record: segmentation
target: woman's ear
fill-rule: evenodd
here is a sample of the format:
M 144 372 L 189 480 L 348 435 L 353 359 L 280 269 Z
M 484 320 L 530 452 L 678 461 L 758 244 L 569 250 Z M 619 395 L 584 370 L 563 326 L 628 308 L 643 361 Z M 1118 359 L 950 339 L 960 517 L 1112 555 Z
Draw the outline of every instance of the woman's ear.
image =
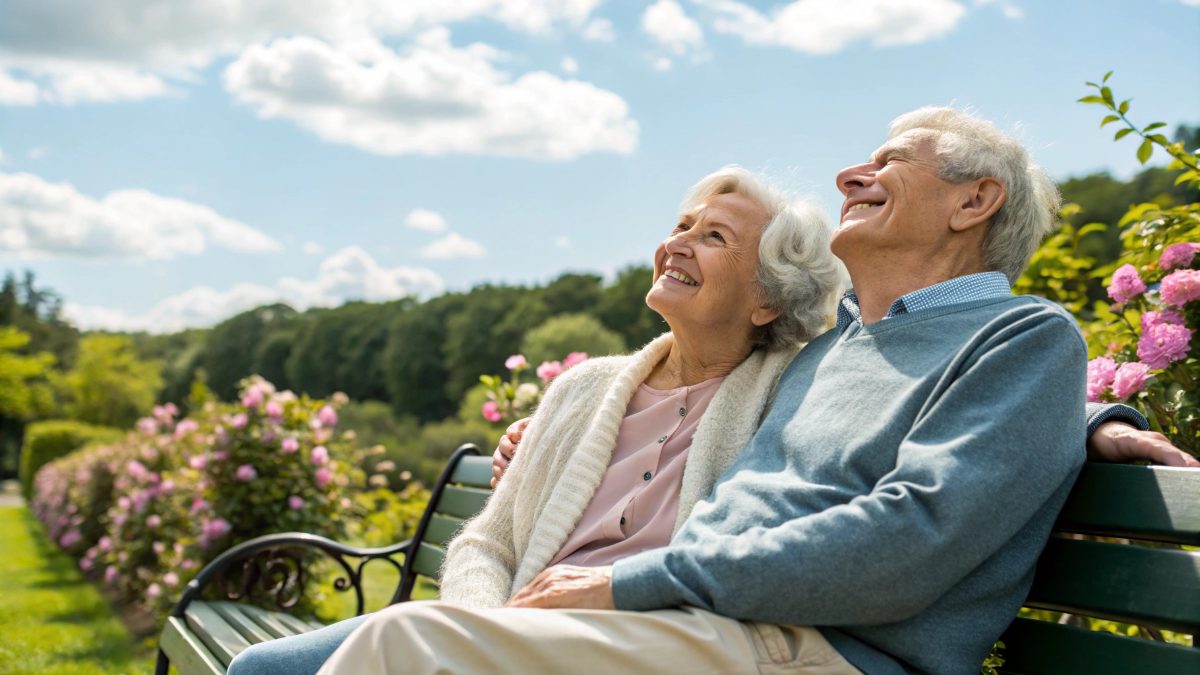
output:
M 754 325 L 759 327 L 764 326 L 772 322 L 781 314 L 781 310 L 772 309 L 764 306 L 760 306 L 755 308 L 751 315 L 751 320 Z

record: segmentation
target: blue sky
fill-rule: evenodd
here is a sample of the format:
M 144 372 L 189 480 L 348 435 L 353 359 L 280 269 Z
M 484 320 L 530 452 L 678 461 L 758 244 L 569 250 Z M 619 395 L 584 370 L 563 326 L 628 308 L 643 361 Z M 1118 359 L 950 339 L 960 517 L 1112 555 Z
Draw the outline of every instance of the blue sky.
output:
M 1138 170 L 1131 139 L 1115 145 L 1097 128 L 1100 109 L 1073 102 L 1109 68 L 1117 95 L 1132 98 L 1135 122 L 1200 123 L 1200 0 L 1084 1 L 980 0 L 799 0 L 791 3 L 718 0 L 416 0 L 406 1 L 229 0 L 218 14 L 203 0 L 112 0 L 80 5 L 54 0 L 6 0 L 0 18 L 0 269 L 30 269 L 66 298 L 69 317 L 85 328 L 169 330 L 214 323 L 248 307 L 281 299 L 300 308 L 461 290 L 482 282 L 538 283 L 570 270 L 611 275 L 627 264 L 647 262 L 657 241 L 674 226 L 675 206 L 690 183 L 726 163 L 742 163 L 799 196 L 816 199 L 832 218 L 841 202 L 832 178 L 845 165 L 863 160 L 883 139 L 889 119 L 923 104 L 966 106 L 1018 135 L 1056 179 L 1105 169 L 1124 177 Z

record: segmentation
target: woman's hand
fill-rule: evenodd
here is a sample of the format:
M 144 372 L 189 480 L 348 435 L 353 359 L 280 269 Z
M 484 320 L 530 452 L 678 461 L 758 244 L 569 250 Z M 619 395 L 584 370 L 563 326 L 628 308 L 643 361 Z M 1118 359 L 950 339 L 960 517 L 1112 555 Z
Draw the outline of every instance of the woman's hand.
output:
M 1173 446 L 1167 437 L 1157 432 L 1139 430 L 1124 423 L 1115 421 L 1102 423 L 1087 441 L 1088 459 L 1095 461 L 1114 462 L 1118 463 L 1144 460 L 1169 466 L 1200 468 L 1200 461 L 1183 451 Z
M 615 609 L 611 585 L 611 567 L 584 567 L 569 565 L 556 565 L 545 570 L 506 603 L 506 607 L 577 609 Z
M 501 438 L 497 448 L 493 455 L 491 487 L 494 489 L 507 470 L 509 465 L 513 458 L 524 431 L 530 422 L 530 418 L 524 418 L 511 424 Z

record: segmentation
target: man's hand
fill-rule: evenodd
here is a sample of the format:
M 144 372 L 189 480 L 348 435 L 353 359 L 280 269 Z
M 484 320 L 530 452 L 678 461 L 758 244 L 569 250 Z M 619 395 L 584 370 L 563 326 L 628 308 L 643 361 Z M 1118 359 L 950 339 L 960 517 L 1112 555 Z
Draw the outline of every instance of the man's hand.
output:
M 1200 468 L 1200 461 L 1174 446 L 1162 433 L 1140 430 L 1121 422 L 1103 422 L 1088 439 L 1087 449 L 1089 460 L 1119 463 L 1144 460 L 1169 466 Z
M 611 585 L 611 567 L 582 567 L 570 565 L 556 565 L 545 570 L 507 602 L 505 607 L 600 609 L 615 609 Z
M 530 422 L 530 418 L 523 418 L 511 424 L 501 438 L 497 448 L 493 455 L 491 487 L 494 489 L 507 470 L 510 463 L 515 454 L 524 431 Z

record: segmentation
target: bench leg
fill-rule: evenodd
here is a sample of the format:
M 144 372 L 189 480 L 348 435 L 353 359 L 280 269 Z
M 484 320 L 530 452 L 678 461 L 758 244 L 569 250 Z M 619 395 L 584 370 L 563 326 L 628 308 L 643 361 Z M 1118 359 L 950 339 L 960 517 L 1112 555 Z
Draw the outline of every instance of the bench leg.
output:
M 160 648 L 158 651 L 155 671 L 155 675 L 168 675 L 169 669 L 169 661 L 165 653 Z

